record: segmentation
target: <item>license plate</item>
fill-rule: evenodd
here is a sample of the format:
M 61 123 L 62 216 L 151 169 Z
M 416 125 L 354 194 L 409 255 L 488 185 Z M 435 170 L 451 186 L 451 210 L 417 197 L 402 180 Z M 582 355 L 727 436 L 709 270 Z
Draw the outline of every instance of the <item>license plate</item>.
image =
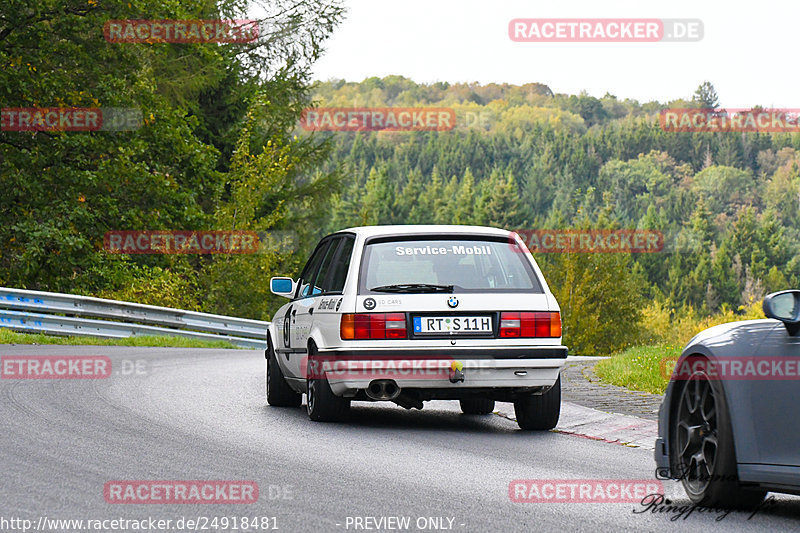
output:
M 413 317 L 414 332 L 418 334 L 450 333 L 457 334 L 482 333 L 492 333 L 492 322 L 491 317 L 485 316 L 473 317 L 463 316 L 419 317 L 421 316 Z

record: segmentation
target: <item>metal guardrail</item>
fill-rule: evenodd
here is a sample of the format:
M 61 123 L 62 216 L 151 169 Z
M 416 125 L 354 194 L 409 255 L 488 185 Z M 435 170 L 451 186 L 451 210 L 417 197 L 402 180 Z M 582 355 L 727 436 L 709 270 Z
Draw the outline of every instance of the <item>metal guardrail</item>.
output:
M 121 338 L 146 335 L 159 335 L 178 336 L 204 340 L 224 340 L 238 346 L 256 349 L 266 349 L 266 334 L 269 322 L 112 300 L 83 296 L 0 287 L 0 326 L 19 331 L 59 335 L 88 336 L 111 338 Z

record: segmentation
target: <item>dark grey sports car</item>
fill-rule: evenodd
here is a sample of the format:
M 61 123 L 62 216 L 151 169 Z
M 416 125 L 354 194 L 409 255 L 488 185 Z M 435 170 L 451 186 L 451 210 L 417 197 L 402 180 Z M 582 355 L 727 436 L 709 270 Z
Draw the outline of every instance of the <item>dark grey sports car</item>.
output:
M 712 327 L 695 336 L 683 350 L 672 374 L 659 414 L 659 436 L 656 442 L 655 456 L 658 476 L 664 479 L 680 479 L 690 499 L 696 504 L 706 506 L 749 506 L 758 504 L 768 491 L 800 494 L 800 376 L 800 291 L 793 290 L 774 293 L 764 298 L 763 309 L 768 319 L 737 322 Z

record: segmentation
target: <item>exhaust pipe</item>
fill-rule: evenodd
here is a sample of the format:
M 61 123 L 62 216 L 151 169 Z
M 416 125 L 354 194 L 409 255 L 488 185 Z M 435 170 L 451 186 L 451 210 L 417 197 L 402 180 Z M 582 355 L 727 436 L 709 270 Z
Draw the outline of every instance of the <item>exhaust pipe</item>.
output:
M 394 380 L 390 380 L 373 380 L 366 389 L 365 392 L 370 399 L 383 401 L 384 400 L 393 400 L 400 394 L 401 390 Z
M 406 409 L 410 409 L 415 408 L 420 410 L 423 409 L 423 403 L 418 397 L 413 397 L 406 393 L 401 393 L 393 402 Z

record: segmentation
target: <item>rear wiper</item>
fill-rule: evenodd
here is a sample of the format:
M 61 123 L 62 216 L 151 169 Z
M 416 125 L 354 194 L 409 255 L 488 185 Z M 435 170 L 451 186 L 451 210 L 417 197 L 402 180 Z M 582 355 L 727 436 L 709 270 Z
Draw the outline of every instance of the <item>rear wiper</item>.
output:
M 379 292 L 412 293 L 442 292 L 449 293 L 453 293 L 454 285 L 441 285 L 421 283 L 409 283 L 407 284 L 399 284 L 378 286 L 370 289 L 370 291 Z

